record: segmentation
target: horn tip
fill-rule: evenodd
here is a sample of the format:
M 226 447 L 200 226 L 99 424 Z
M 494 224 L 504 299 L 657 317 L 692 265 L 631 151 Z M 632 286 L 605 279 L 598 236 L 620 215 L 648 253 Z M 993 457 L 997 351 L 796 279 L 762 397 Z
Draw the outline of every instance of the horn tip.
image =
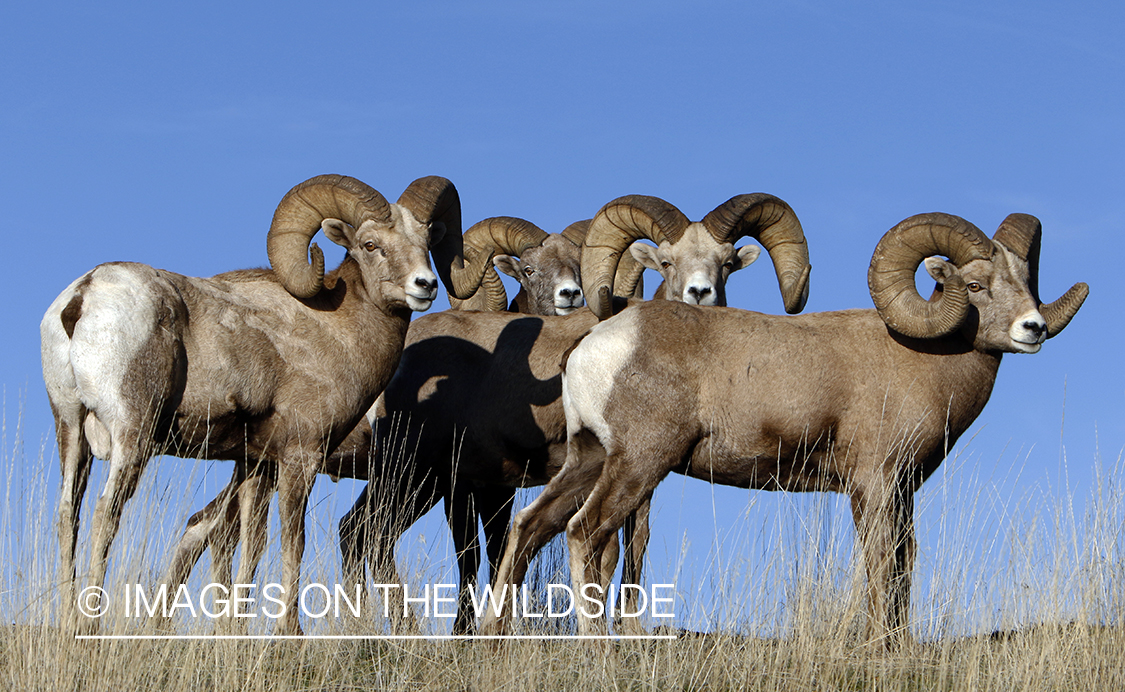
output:
M 811 264 L 807 264 L 804 268 L 800 279 L 792 285 L 786 295 L 783 295 L 785 305 L 785 309 L 788 314 L 796 314 L 801 312 L 806 306 L 809 295 L 809 282 L 811 271 Z
M 588 300 L 588 304 L 597 316 L 599 320 L 604 320 L 611 316 L 612 312 L 612 300 L 611 289 L 607 286 L 603 286 L 598 289 L 596 304 Z

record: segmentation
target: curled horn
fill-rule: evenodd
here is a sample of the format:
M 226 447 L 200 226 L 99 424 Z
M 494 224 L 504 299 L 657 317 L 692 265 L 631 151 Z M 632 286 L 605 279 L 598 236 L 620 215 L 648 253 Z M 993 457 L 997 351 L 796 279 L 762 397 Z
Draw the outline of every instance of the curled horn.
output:
M 287 192 L 276 209 L 267 238 L 267 252 L 271 266 L 286 290 L 298 298 L 311 298 L 323 289 L 324 265 L 323 253 L 315 243 L 309 244 L 325 219 L 336 218 L 356 228 L 369 219 L 381 223 L 390 223 L 391 213 L 389 204 L 379 192 L 357 179 L 339 175 L 322 175 L 304 181 Z
M 562 236 L 580 248 L 583 246 L 591 224 L 593 219 L 585 219 L 573 223 L 567 226 L 561 233 Z
M 914 273 L 924 258 L 936 255 L 947 256 L 958 268 L 975 259 L 991 259 L 994 249 L 992 241 L 974 225 L 959 217 L 942 213 L 932 213 L 913 216 L 901 222 L 885 234 L 875 249 L 868 272 L 869 289 L 878 312 L 888 326 L 901 334 L 916 338 L 935 338 L 950 333 L 963 323 L 969 309 L 968 292 L 963 280 L 959 276 L 945 284 L 939 297 L 930 302 L 920 296 L 915 285 Z
M 440 239 L 430 244 L 436 271 L 448 293 L 459 299 L 469 298 L 479 286 L 482 277 L 478 274 L 474 276 L 471 268 L 465 266 L 463 241 L 461 231 L 461 209 L 458 192 L 452 182 L 440 176 L 427 176 L 413 181 L 398 199 L 397 203 L 411 212 L 419 222 L 431 227 L 431 237 L 440 232 Z
M 1036 217 L 1026 214 L 1014 213 L 1005 218 L 993 236 L 993 241 L 1001 244 L 1018 257 L 1028 262 L 1029 278 L 1029 289 L 1047 325 L 1048 338 L 1055 336 L 1064 329 L 1082 305 L 1089 292 L 1088 286 L 1084 283 L 1075 284 L 1060 299 L 1048 304 L 1042 304 L 1038 291 L 1039 265 L 1042 231 L 1042 225 Z
M 643 289 L 642 277 L 644 268 L 629 252 L 623 252 L 618 266 L 614 281 L 613 294 L 617 296 L 643 298 Z M 583 247 L 592 219 L 587 219 L 572 223 L 563 230 L 561 234 L 566 238 L 579 247 Z
M 1082 305 L 1089 293 L 1088 284 L 1080 282 L 1070 288 L 1065 294 L 1055 301 L 1041 306 L 1040 311 L 1047 325 L 1047 339 L 1055 336 L 1066 327 Z
M 799 220 L 789 205 L 777 197 L 764 193 L 755 193 L 735 196 L 708 214 L 701 222 L 718 242 L 735 243 L 740 237 L 750 237 L 762 244 L 769 254 L 774 265 L 786 312 L 791 314 L 800 312 L 808 300 L 810 268 L 808 246 Z
M 506 310 L 508 306 L 506 291 L 500 278 L 494 267 L 488 267 L 484 272 L 480 286 L 476 292 L 466 300 L 460 300 L 451 295 L 448 296 L 451 308 L 455 310 L 474 310 L 496 312 L 501 312 Z
M 589 308 L 602 320 L 611 315 L 611 280 L 614 280 L 613 292 L 617 293 L 618 269 L 626 249 L 636 240 L 646 238 L 658 244 L 680 238 L 690 222 L 676 207 L 659 198 L 639 195 L 628 195 L 615 199 L 602 207 L 592 221 L 586 237 L 581 259 L 583 289 Z M 632 293 L 633 287 L 622 285 L 621 289 Z
M 541 244 L 548 234 L 537 226 L 523 219 L 512 217 L 492 217 L 479 222 L 465 232 L 463 240 L 465 248 L 466 270 L 480 286 L 480 290 L 464 302 L 450 295 L 451 306 L 457 309 L 476 309 L 490 311 L 503 311 L 508 307 L 507 296 L 501 280 L 492 262 L 494 255 L 498 253 L 520 256 L 528 249 Z

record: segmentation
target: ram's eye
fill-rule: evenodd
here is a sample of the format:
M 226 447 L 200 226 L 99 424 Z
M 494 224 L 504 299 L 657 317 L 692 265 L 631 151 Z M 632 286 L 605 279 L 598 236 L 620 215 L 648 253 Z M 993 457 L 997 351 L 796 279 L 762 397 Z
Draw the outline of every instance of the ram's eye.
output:
M 672 266 L 670 262 L 666 260 L 662 260 L 660 264 L 663 269 L 667 269 Z
M 973 281 L 966 284 L 968 290 L 974 293 L 978 292 L 982 290 L 983 286 L 978 282 Z
M 369 252 L 373 252 L 379 249 L 375 242 L 369 240 L 364 243 L 364 248 Z
M 723 264 L 724 269 L 728 270 L 728 271 L 733 269 L 734 265 L 733 261 L 728 261 Z
M 523 272 L 526 277 L 530 277 L 535 274 L 535 268 L 528 266 L 524 266 Z

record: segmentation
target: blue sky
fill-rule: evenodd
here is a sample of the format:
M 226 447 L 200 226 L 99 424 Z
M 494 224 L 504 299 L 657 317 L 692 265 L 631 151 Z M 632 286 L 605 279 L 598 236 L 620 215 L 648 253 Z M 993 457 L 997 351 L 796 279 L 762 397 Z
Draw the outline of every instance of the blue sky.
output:
M 1125 327 L 1115 306 L 1122 295 L 1125 123 L 1125 8 L 1109 3 L 702 2 L 684 3 L 253 3 L 7 3 L 0 13 L 0 201 L 7 212 L 0 368 L 12 493 L 26 482 L 22 458 L 38 463 L 40 446 L 47 444 L 49 489 L 57 486 L 53 430 L 39 367 L 38 322 L 48 303 L 72 280 L 101 261 L 132 260 L 194 276 L 265 264 L 264 236 L 277 201 L 293 184 L 320 173 L 352 174 L 394 199 L 413 178 L 433 174 L 449 177 L 460 189 L 466 226 L 486 216 L 517 215 L 555 232 L 621 194 L 662 196 L 696 220 L 736 193 L 764 191 L 788 201 L 804 224 L 814 268 L 807 312 L 870 306 L 865 269 L 881 233 L 911 214 L 938 210 L 963 216 L 990 234 L 1011 211 L 1035 214 L 1044 224 L 1040 290 L 1051 301 L 1076 281 L 1088 281 L 1092 294 L 1072 324 L 1037 355 L 1005 357 L 990 403 L 965 437 L 956 469 L 941 469 L 932 482 L 948 489 L 994 483 L 1002 497 L 1069 488 L 1085 498 L 1098 460 L 1111 470 L 1125 447 L 1125 371 L 1117 360 Z M 750 512 L 793 513 L 791 500 L 717 489 L 673 477 L 663 490 L 657 540 L 676 553 L 684 538 L 704 555 L 716 525 L 727 531 Z M 731 278 L 730 305 L 781 313 L 773 272 L 763 263 Z M 959 494 L 946 492 L 919 512 L 922 531 L 958 510 Z M 175 484 L 180 462 L 167 459 L 159 471 Z M 227 480 L 227 466 L 217 466 L 217 484 Z

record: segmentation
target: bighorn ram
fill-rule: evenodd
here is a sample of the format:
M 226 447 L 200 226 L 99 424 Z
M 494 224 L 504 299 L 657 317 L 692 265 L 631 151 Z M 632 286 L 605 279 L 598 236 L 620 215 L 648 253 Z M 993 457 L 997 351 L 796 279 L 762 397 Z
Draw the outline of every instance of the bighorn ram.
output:
M 494 217 L 480 222 L 465 233 L 465 251 L 468 258 L 490 258 L 493 266 L 486 266 L 481 288 L 464 302 L 451 296 L 450 302 L 453 309 L 466 310 L 507 311 L 538 315 L 565 315 L 583 306 L 580 273 L 580 251 L 590 220 L 575 222 L 558 234 L 548 234 L 529 222 L 513 217 Z M 497 269 L 516 279 L 522 287 L 509 306 Z
M 870 639 L 887 644 L 907 635 L 909 588 L 916 547 L 913 529 L 913 494 L 986 405 L 1003 352 L 1036 353 L 1044 340 L 1061 332 L 1089 293 L 1085 284 L 1077 284 L 1055 303 L 1040 305 L 1037 289 L 1041 226 L 1033 216 L 1011 214 L 991 239 L 964 219 L 940 213 L 908 218 L 886 234 L 875 250 L 867 277 L 876 308 L 781 317 L 743 311 L 654 302 L 638 306 L 596 326 L 569 354 L 562 387 L 569 439 L 565 465 L 538 500 L 515 518 L 497 584 L 519 583 L 529 555 L 565 525 L 575 590 L 600 581 L 599 558 L 608 538 L 671 470 L 742 488 L 848 492 L 867 570 Z M 940 285 L 929 303 L 917 294 L 913 275 L 921 260 Z M 588 634 L 605 626 L 580 614 L 580 631 Z
M 588 310 L 561 317 L 527 317 L 522 315 L 449 311 L 422 317 L 412 324 L 400 368 L 379 401 L 382 408 L 374 424 L 378 463 L 367 491 L 368 507 L 361 512 L 360 502 L 341 522 L 341 542 L 345 559 L 344 581 L 362 581 L 362 558 L 353 546 L 364 513 L 373 516 L 367 555 L 381 582 L 393 567 L 393 548 L 398 535 L 444 497 L 458 558 L 463 595 L 476 574 L 479 558 L 475 543 L 477 515 L 484 518 L 490 562 L 495 565 L 503 546 L 515 487 L 545 484 L 561 466 L 565 451 L 566 430 L 561 401 L 560 357 L 598 321 Z M 583 254 L 583 281 L 587 298 L 597 297 L 599 309 L 609 310 L 610 282 L 617 276 L 615 295 L 631 295 L 634 285 L 618 273 L 618 258 L 635 239 L 652 238 L 664 248 L 676 247 L 679 254 L 657 266 L 672 287 L 665 296 L 721 303 L 726 299 L 722 287 L 731 272 L 748 265 L 757 257 L 757 247 L 735 249 L 732 244 L 743 235 L 759 239 L 771 254 L 788 311 L 801 310 L 807 295 L 808 255 L 802 229 L 790 206 L 769 194 L 737 195 L 709 214 L 702 223 L 690 223 L 675 207 L 654 197 L 623 196 L 602 208 L 590 225 Z M 674 283 L 678 277 L 668 270 L 674 259 L 689 260 L 691 247 L 676 242 L 690 237 L 711 262 L 712 289 L 705 292 L 698 280 L 694 293 Z M 460 632 L 468 627 L 469 616 L 464 599 L 455 628 Z
M 279 632 L 299 633 L 297 584 L 304 543 L 304 515 L 309 489 L 326 456 L 357 423 L 396 369 L 412 310 L 428 310 L 437 292 L 437 279 L 429 267 L 427 252 L 432 247 L 437 270 L 449 291 L 464 298 L 476 291 L 474 268 L 463 266 L 459 199 L 452 183 L 434 176 L 414 181 L 394 205 L 361 181 L 342 176 L 318 176 L 292 188 L 279 203 L 266 241 L 272 270 L 238 270 L 208 279 L 182 276 L 140 264 L 114 263 L 98 266 L 75 281 L 50 305 L 41 323 L 43 374 L 55 418 L 63 477 L 59 527 L 65 608 L 73 607 L 78 510 L 85 491 L 92 455 L 107 460 L 110 471 L 93 516 L 90 585 L 103 584 L 109 547 L 118 528 L 121 513 L 150 457 L 164 449 L 180 456 L 235 460 L 240 479 L 276 471 L 282 532 L 285 614 L 278 624 Z M 349 252 L 337 269 L 325 276 L 323 252 L 310 240 L 319 229 Z M 242 521 L 243 539 L 250 545 L 264 536 L 262 522 Z M 95 620 L 84 620 L 82 629 L 96 629 Z
M 465 232 L 463 238 L 466 273 L 473 277 L 474 284 L 481 275 L 480 287 L 463 301 L 449 294 L 451 304 L 457 309 L 502 311 L 507 309 L 532 314 L 566 314 L 583 305 L 579 272 L 580 250 L 589 220 L 572 224 L 560 234 L 548 234 L 530 222 L 515 217 L 493 217 L 479 222 Z M 261 525 L 273 488 L 272 477 L 261 475 L 243 481 L 237 470 L 234 477 L 215 499 L 189 519 L 187 528 L 176 547 L 164 583 L 172 585 L 183 584 L 206 548 L 211 548 L 212 581 L 230 585 L 232 561 L 240 529 L 240 516 L 256 516 L 255 522 Z M 375 420 L 376 403 L 328 459 L 321 470 L 335 477 L 368 478 L 372 440 L 371 421 Z M 264 547 L 264 535 L 255 534 L 262 540 L 244 547 L 239 576 L 239 583 L 250 583 Z M 521 289 L 509 308 L 505 290 L 492 265 L 499 267 L 520 281 Z M 638 273 L 643 269 L 634 262 L 623 270 Z M 345 554 L 358 554 L 357 550 L 345 550 Z

